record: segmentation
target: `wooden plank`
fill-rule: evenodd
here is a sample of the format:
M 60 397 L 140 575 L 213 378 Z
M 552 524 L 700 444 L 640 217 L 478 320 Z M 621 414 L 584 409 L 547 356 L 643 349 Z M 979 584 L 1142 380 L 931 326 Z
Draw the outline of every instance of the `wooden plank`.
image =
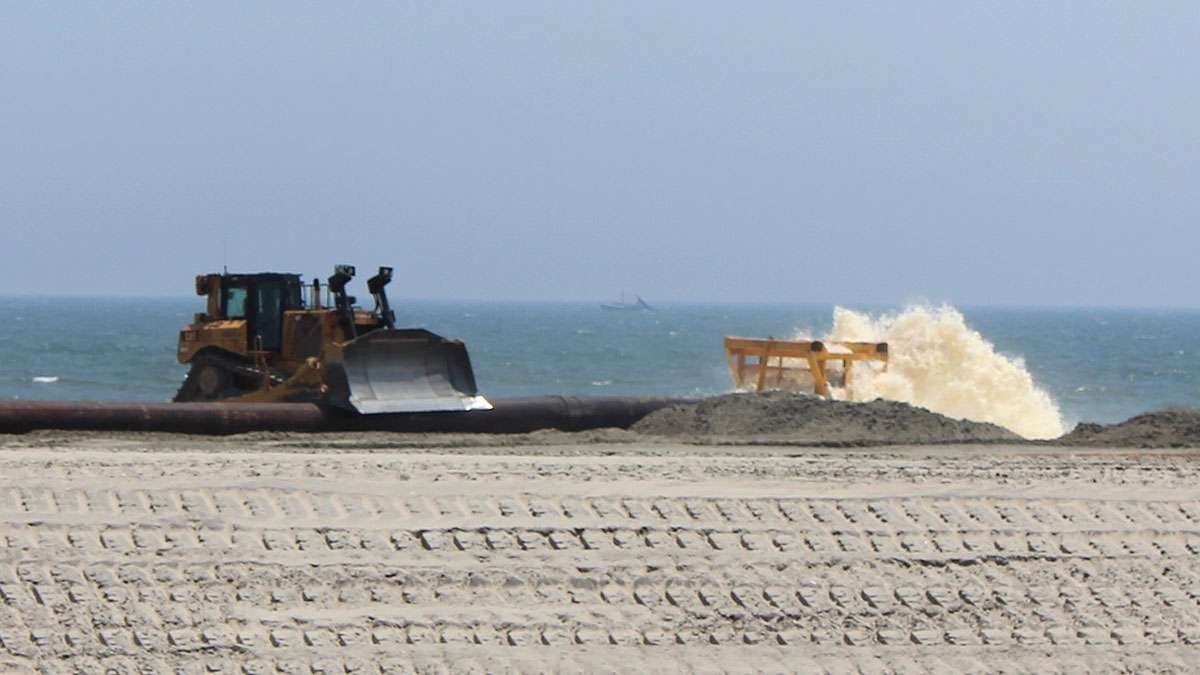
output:
M 810 370 L 812 371 L 814 382 L 814 390 L 817 395 L 827 398 L 829 397 L 829 391 L 827 382 L 825 378 L 822 361 L 817 358 L 815 353 L 809 355 Z
M 741 350 L 749 356 L 760 356 L 766 351 L 768 342 L 770 342 L 770 353 L 774 356 L 782 356 L 792 358 L 803 358 L 814 351 L 830 354 L 829 358 L 837 358 L 837 354 L 850 353 L 859 358 L 878 358 L 886 356 L 886 343 L 829 342 L 828 346 L 841 349 L 835 350 L 814 350 L 814 346 L 818 341 L 803 341 L 771 340 L 726 336 L 725 341 L 726 350 Z
M 771 355 L 798 358 L 804 358 L 812 351 L 809 343 L 798 344 L 780 341 L 773 344 L 770 349 Z M 726 348 L 744 352 L 748 356 L 762 356 L 767 350 L 766 341 L 757 340 L 750 342 L 740 339 L 733 341 L 727 337 Z
M 773 345 L 773 341 L 768 340 L 763 352 L 762 356 L 759 357 L 759 369 L 756 390 L 760 392 L 764 390 L 765 379 L 768 368 L 768 359 Z
M 822 361 L 833 360 L 841 360 L 864 361 L 872 360 L 877 361 L 886 361 L 885 355 L 874 353 L 842 353 L 820 352 L 815 352 L 816 357 Z

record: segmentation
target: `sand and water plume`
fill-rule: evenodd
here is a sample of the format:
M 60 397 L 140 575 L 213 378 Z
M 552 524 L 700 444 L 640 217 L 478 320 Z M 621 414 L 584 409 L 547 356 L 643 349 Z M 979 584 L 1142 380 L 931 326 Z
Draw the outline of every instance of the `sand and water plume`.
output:
M 877 367 L 857 367 L 849 391 L 834 391 L 835 398 L 864 401 L 881 398 L 909 403 L 952 417 L 993 423 L 1005 427 L 1026 438 L 1041 439 L 1060 437 L 1065 431 L 1064 421 L 1056 403 L 1046 391 L 1037 386 L 1022 360 L 1002 354 L 978 332 L 969 327 L 961 313 L 949 306 L 936 307 L 914 306 L 895 314 L 875 316 L 839 307 L 834 309 L 833 326 L 825 340 L 888 342 L 889 364 L 886 373 Z

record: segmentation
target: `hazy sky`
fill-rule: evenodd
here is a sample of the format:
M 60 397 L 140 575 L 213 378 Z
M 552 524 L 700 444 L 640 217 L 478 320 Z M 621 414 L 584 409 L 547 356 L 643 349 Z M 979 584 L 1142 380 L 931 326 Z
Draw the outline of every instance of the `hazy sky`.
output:
M 1200 5 L 1194 2 L 675 3 L 558 1 L 541 3 L 3 3 L 0 11 L 0 293 L 189 294 L 194 274 L 222 268 L 328 274 L 334 262 L 396 266 L 395 295 L 424 298 L 607 299 L 626 289 L 654 300 L 729 300 L 899 303 L 919 299 L 975 304 L 1200 305 L 1196 275 L 1200 228 Z

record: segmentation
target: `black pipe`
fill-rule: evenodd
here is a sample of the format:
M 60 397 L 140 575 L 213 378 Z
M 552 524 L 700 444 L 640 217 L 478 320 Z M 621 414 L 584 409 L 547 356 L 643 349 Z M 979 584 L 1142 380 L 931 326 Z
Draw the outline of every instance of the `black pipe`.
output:
M 0 406 L 0 433 L 20 433 L 43 429 L 113 431 L 156 431 L 199 434 L 230 434 L 250 431 L 271 430 L 320 431 L 323 425 L 324 414 L 318 406 L 310 404 L 287 404 L 156 403 L 80 401 L 1 401 Z
M 521 433 L 544 429 L 575 431 L 608 427 L 627 428 L 652 411 L 673 405 L 688 403 L 693 399 L 658 397 L 593 397 L 547 396 L 493 400 L 493 411 L 414 413 L 358 415 L 309 403 L 155 403 L 75 401 L 0 401 L 0 433 L 22 433 L 43 429 L 106 431 L 137 431 L 221 435 L 258 431 L 324 432 L 359 431 L 482 433 Z
M 691 402 L 691 399 L 652 397 L 579 397 L 555 396 L 493 400 L 494 409 L 490 411 L 413 413 L 372 415 L 358 415 L 331 408 L 326 416 L 327 422 L 341 430 L 369 431 L 373 430 L 412 432 L 503 433 L 522 433 L 543 429 L 575 431 L 609 427 L 627 428 L 651 412 L 668 406 Z

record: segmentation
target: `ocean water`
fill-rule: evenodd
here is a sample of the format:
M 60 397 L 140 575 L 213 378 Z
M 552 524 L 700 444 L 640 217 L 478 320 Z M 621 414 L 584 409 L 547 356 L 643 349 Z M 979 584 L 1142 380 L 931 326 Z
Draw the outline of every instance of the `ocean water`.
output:
M 732 383 L 723 357 L 722 336 L 729 334 L 758 337 L 826 336 L 834 327 L 833 305 L 734 305 L 662 304 L 653 312 L 609 312 L 590 302 L 558 303 L 398 301 L 397 323 L 466 340 L 482 394 L 496 397 L 559 393 L 587 395 L 707 395 L 731 391 Z M 1068 429 L 1079 421 L 1112 422 L 1167 405 L 1200 405 L 1200 311 L 1176 310 L 973 308 L 958 308 L 966 325 L 1007 360 L 1028 372 L 1035 386 L 1046 393 Z M 0 297 L 0 399 L 169 400 L 186 370 L 174 360 L 177 332 L 201 306 L 196 298 L 48 298 Z M 930 360 L 941 360 L 938 378 L 949 378 L 967 369 L 960 354 L 940 354 L 926 346 Z M 854 307 L 875 316 L 902 308 Z

